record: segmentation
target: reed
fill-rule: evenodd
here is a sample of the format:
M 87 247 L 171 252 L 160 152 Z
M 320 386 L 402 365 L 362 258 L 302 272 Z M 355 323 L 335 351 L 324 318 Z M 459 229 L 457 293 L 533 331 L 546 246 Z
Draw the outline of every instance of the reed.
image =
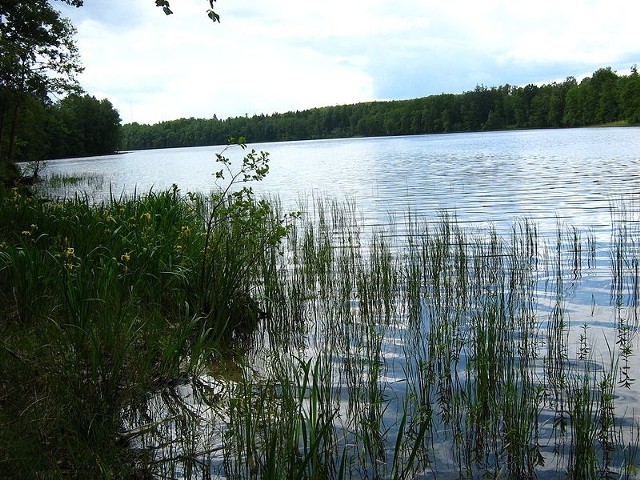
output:
M 45 185 L 45 189 L 58 189 L 70 187 L 77 191 L 87 190 L 98 190 L 103 188 L 104 184 L 104 176 L 100 174 L 87 174 L 83 175 L 65 174 L 60 174 L 53 172 L 48 174 L 44 180 Z
M 609 261 L 602 261 L 595 237 L 560 223 L 551 235 L 542 234 L 533 222 L 522 220 L 501 236 L 493 227 L 471 230 L 447 212 L 429 223 L 408 214 L 402 225 L 363 227 L 355 202 L 340 203 L 319 198 L 301 202 L 299 215 L 284 216 L 276 200 L 254 202 L 247 191 L 235 197 L 183 194 L 176 189 L 132 198 L 114 198 L 99 206 L 82 197 L 60 203 L 40 203 L 10 195 L 3 200 L 0 259 L 1 307 L 10 317 L 4 324 L 0 364 L 7 379 L 0 388 L 0 417 L 7 428 L 0 434 L 2 461 L 26 476 L 34 472 L 121 476 L 133 470 L 159 476 L 250 478 L 547 478 L 629 478 L 637 472 L 638 424 L 620 402 L 620 391 L 636 392 L 633 372 L 636 336 L 637 255 L 629 230 L 613 228 Z M 581 282 L 601 278 L 605 270 L 612 286 L 599 310 L 606 310 L 613 328 L 605 328 L 585 316 L 603 297 L 594 292 L 585 308 L 577 294 Z M 18 429 L 26 429 L 34 444 L 10 439 Z M 63 414 L 71 408 L 78 413 L 71 420 Z

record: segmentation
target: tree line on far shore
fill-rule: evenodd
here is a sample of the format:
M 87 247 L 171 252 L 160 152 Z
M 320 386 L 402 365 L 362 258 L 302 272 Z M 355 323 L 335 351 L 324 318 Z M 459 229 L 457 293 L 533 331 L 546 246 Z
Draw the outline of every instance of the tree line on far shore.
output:
M 487 87 L 479 84 L 474 90 L 458 94 L 443 94 L 409 100 L 381 101 L 317 108 L 301 111 L 220 119 L 181 119 L 149 125 L 134 123 L 122 126 L 119 114 L 108 99 L 99 100 L 84 93 L 77 78 L 83 69 L 74 37 L 76 31 L 71 22 L 56 9 L 54 0 L 14 0 L 0 3 L 0 186 L 14 184 L 21 176 L 15 162 L 78 156 L 98 155 L 123 150 L 226 144 L 229 137 L 244 138 L 249 142 L 265 142 L 346 137 L 359 137 L 510 129 L 574 127 L 607 124 L 640 124 L 640 76 L 634 64 L 628 75 L 620 75 L 608 68 L 602 68 L 579 82 L 572 76 L 564 81 L 541 85 Z M 156 1 L 166 14 L 171 14 L 170 1 Z M 83 0 L 55 0 L 79 8 Z M 211 8 L 207 13 L 214 22 L 220 18 Z
M 267 142 L 348 137 L 362 137 L 517 129 L 578 127 L 619 123 L 623 125 L 640 124 L 640 75 L 634 65 L 629 75 L 619 75 L 609 68 L 602 68 L 579 82 L 572 76 L 562 82 L 518 87 L 508 85 L 493 87 L 477 86 L 474 90 L 460 94 L 441 94 L 410 100 L 382 101 L 318 108 L 301 111 L 220 119 L 185 118 L 157 123 L 152 125 L 135 123 L 123 125 L 121 149 L 129 150 L 214 145 L 224 145 L 229 137 L 244 137 L 250 142 Z
M 578 127 L 609 124 L 640 125 L 640 75 L 634 65 L 629 75 L 619 75 L 609 68 L 602 68 L 579 82 L 572 76 L 563 81 L 540 85 L 487 87 L 481 86 L 461 94 L 442 94 L 409 100 L 381 101 L 317 108 L 300 111 L 219 119 L 185 118 L 148 125 L 136 123 L 121 125 L 120 115 L 108 99 L 99 100 L 89 94 L 72 94 L 53 104 L 46 104 L 33 97 L 22 104 L 13 145 L 5 144 L 2 151 L 16 161 L 27 161 L 108 154 L 120 150 L 167 148 L 226 144 L 230 137 L 243 137 L 251 143 L 333 138 L 382 136 L 517 129 Z

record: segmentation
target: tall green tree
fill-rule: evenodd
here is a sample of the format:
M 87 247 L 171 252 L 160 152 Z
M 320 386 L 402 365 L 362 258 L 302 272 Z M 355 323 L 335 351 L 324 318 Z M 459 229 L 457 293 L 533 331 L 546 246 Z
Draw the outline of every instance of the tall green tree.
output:
M 624 119 L 633 124 L 640 124 L 640 76 L 636 65 L 632 65 L 629 77 L 621 77 L 621 81 L 622 81 L 619 93 L 619 103 L 621 107 L 621 114 Z
M 15 172 L 14 159 L 17 129 L 19 121 L 20 108 L 29 97 L 34 97 L 45 103 L 51 94 L 59 94 L 79 88 L 76 77 L 82 70 L 77 49 L 74 40 L 75 29 L 68 19 L 63 17 L 48 0 L 0 0 L 0 170 Z M 82 0 L 59 0 L 76 7 L 82 5 Z
M 605 68 L 599 69 L 592 75 L 591 85 L 595 92 L 597 99 L 596 111 L 594 115 L 595 123 L 599 124 L 613 122 L 619 119 L 620 110 L 618 100 L 619 76 L 609 67 Z
M 64 98 L 53 107 L 51 112 L 55 126 L 50 143 L 50 150 L 46 153 L 48 157 L 58 158 L 76 156 L 89 156 L 107 154 L 115 151 L 119 148 L 121 129 L 119 114 L 108 99 L 99 100 L 87 94 L 83 95 L 71 94 Z

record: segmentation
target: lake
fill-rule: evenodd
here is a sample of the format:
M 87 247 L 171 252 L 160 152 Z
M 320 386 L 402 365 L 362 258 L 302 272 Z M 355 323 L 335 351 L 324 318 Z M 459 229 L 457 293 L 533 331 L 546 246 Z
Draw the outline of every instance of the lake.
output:
M 365 219 L 370 222 L 386 222 L 390 216 L 403 216 L 408 210 L 417 215 L 433 217 L 443 210 L 454 211 L 461 222 L 511 224 L 514 218 L 527 218 L 554 229 L 558 220 L 598 232 L 610 226 L 611 205 L 632 200 L 640 193 L 640 128 L 590 128 L 575 129 L 472 133 L 290 142 L 265 144 L 250 144 L 249 148 L 270 153 L 270 172 L 266 180 L 253 187 L 257 191 L 279 196 L 286 207 L 295 209 L 298 199 L 314 194 L 343 199 L 355 199 Z M 75 174 L 84 173 L 104 176 L 104 186 L 117 194 L 169 188 L 175 183 L 183 191 L 208 191 L 214 186 L 212 173 L 218 168 L 213 161 L 222 146 L 139 151 L 103 157 L 69 159 L 49 162 L 44 173 Z M 230 158 L 239 158 L 243 152 L 237 147 L 226 152 Z
M 362 228 L 374 230 L 387 229 L 371 250 L 361 250 L 358 236 L 341 236 L 341 213 L 333 213 L 324 234 L 334 242 L 317 278 L 293 259 L 305 254 L 304 248 L 284 261 L 282 288 L 297 305 L 283 314 L 289 329 L 284 335 L 281 324 L 262 326 L 240 369 L 242 382 L 231 381 L 221 388 L 229 392 L 229 408 L 215 421 L 203 414 L 216 440 L 197 440 L 205 444 L 239 446 L 228 439 L 250 437 L 243 424 L 278 439 L 286 425 L 276 416 L 286 395 L 298 401 L 295 420 L 305 422 L 303 432 L 322 432 L 322 460 L 331 463 L 347 457 L 351 476 L 389 477 L 418 450 L 402 435 L 420 445 L 424 461 L 420 478 L 508 478 L 564 478 L 560 472 L 573 472 L 573 478 L 633 477 L 637 471 L 640 392 L 635 378 L 638 367 L 639 246 L 640 128 L 590 128 L 310 141 L 248 145 L 271 153 L 268 179 L 252 186 L 259 194 L 279 197 L 286 210 L 313 210 L 309 198 L 333 198 L 355 203 Z M 93 175 L 104 179 L 102 189 L 88 193 L 98 200 L 111 190 L 115 195 L 178 187 L 184 192 L 212 190 L 215 156 L 224 146 L 131 152 L 112 156 L 50 161 L 44 174 Z M 486 238 L 449 235 L 439 222 L 445 211 L 465 230 L 483 232 L 490 226 L 507 239 L 504 244 Z M 308 237 L 313 258 L 324 256 L 321 227 L 301 228 L 296 246 Z M 202 461 L 219 473 L 233 465 L 247 476 L 246 463 L 214 455 Z M 405 242 L 414 227 L 408 213 L 434 227 L 429 235 L 418 232 Z M 237 163 L 243 152 L 237 148 L 225 152 Z M 393 261 L 386 248 L 403 252 Z M 185 386 L 184 395 L 193 401 L 191 387 Z M 159 399 L 158 416 L 166 411 Z

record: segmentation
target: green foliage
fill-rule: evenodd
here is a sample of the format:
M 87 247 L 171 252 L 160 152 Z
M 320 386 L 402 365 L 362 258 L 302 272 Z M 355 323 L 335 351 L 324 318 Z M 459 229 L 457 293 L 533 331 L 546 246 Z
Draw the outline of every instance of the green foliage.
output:
M 82 71 L 74 38 L 75 30 L 68 20 L 60 16 L 59 12 L 46 0 L 19 1 L 0 3 L 0 162 L 10 162 L 14 160 L 17 128 L 24 102 L 32 96 L 45 103 L 49 94 L 67 92 L 77 88 L 76 75 Z M 69 4 L 77 5 L 81 2 L 69 0 Z
M 268 153 L 252 150 L 244 156 L 240 166 L 235 171 L 230 159 L 225 156 L 225 151 L 216 155 L 216 161 L 222 168 L 214 173 L 216 181 L 225 181 L 226 185 L 208 199 L 195 195 L 190 196 L 203 218 L 204 232 L 204 245 L 199 267 L 200 277 L 198 287 L 194 292 L 197 311 L 214 325 L 213 333 L 235 330 L 236 326 L 247 323 L 256 324 L 258 316 L 266 314 L 257 308 L 250 291 L 251 281 L 257 274 L 265 249 L 276 248 L 287 232 L 285 225 L 286 218 L 278 219 L 267 200 L 256 200 L 250 186 L 237 187 L 245 182 L 262 180 L 268 173 Z M 247 149 L 241 137 L 236 143 L 241 149 Z
M 113 153 L 119 145 L 121 128 L 119 114 L 108 99 L 97 100 L 94 96 L 84 95 L 69 95 L 54 106 L 51 112 L 51 134 L 49 144 L 51 149 L 41 158 L 61 158 L 73 156 L 89 156 Z
M 587 266 L 580 260 L 587 252 L 577 231 L 558 227 L 557 238 L 541 236 L 530 222 L 515 224 L 510 235 L 500 236 L 493 230 L 467 230 L 446 215 L 437 223 L 408 219 L 404 235 L 397 235 L 397 225 L 367 229 L 360 224 L 355 206 L 318 201 L 293 228 L 286 228 L 283 217 L 254 199 L 242 181 L 266 175 L 267 155 L 251 151 L 237 167 L 221 152 L 217 177 L 225 183 L 212 196 L 182 194 L 176 189 L 92 205 L 82 197 L 60 203 L 40 202 L 11 190 L 0 201 L 0 470 L 9 478 L 205 478 L 208 474 L 236 478 L 415 478 L 429 471 L 432 476 L 530 478 L 542 475 L 572 478 L 623 478 L 637 471 L 638 427 L 619 389 L 634 388 L 627 361 L 634 343 L 632 288 L 638 284 L 637 253 L 628 230 L 613 230 L 612 265 Z M 598 304 L 602 318 L 616 318 L 613 328 L 571 335 L 574 286 L 583 273 L 604 278 L 611 268 L 612 304 Z M 598 339 L 604 334 L 610 354 L 595 354 Z M 266 312 L 267 318 L 256 326 L 255 313 Z
M 119 114 L 108 99 L 99 100 L 90 95 L 71 94 L 54 104 L 45 104 L 33 96 L 26 96 L 17 111 L 13 145 L 13 161 L 31 161 L 35 162 L 48 159 L 100 155 L 116 152 L 120 143 L 121 129 Z
M 495 87 L 478 86 L 472 91 L 456 95 L 444 94 L 409 100 L 382 102 L 373 102 L 317 108 L 303 111 L 229 118 L 221 120 L 216 117 L 209 119 L 186 118 L 149 125 L 134 123 L 123 126 L 122 149 L 144 149 L 212 145 L 223 145 L 229 135 L 241 135 L 255 142 L 266 142 L 345 137 L 363 137 L 531 128 L 556 128 L 598 125 L 620 121 L 637 124 L 640 118 L 640 78 L 634 69 L 629 76 L 619 76 L 608 67 L 598 71 L 578 84 L 574 77 L 568 77 L 564 82 L 520 87 L 507 85 Z
M 11 478 L 123 478 L 148 461 L 136 454 L 129 442 L 140 434 L 127 428 L 127 418 L 146 418 L 149 398 L 155 395 L 175 395 L 176 387 L 201 373 L 207 361 L 232 338 L 237 345 L 255 328 L 265 308 L 253 290 L 263 282 L 260 277 L 268 251 L 276 249 L 287 229 L 267 203 L 257 201 L 249 188 L 234 189 L 235 183 L 262 178 L 267 173 L 266 154 L 248 153 L 237 173 L 222 153 L 218 158 L 225 171 L 227 185 L 210 195 L 180 194 L 178 188 L 131 198 L 114 198 L 95 206 L 81 196 L 59 202 L 37 200 L 14 189 L 0 196 L 0 397 L 0 469 Z M 157 428 L 171 422 L 171 418 L 160 421 Z
M 409 219 L 406 238 L 396 235 L 395 225 L 366 233 L 347 206 L 332 204 L 326 215 L 321 202 L 289 234 L 280 287 L 289 295 L 267 328 L 268 336 L 246 360 L 241 381 L 229 382 L 225 406 L 219 417 L 221 433 L 210 440 L 211 445 L 221 442 L 224 461 L 219 474 L 228 478 L 416 478 L 427 475 L 434 478 L 621 478 L 637 469 L 637 424 L 632 412 L 625 412 L 623 396 L 615 391 L 620 370 L 613 360 L 624 354 L 623 350 L 602 355 L 574 357 L 572 328 L 564 298 L 563 279 L 576 274 L 567 260 L 581 254 L 579 235 L 558 229 L 558 244 L 549 246 L 529 222 L 514 226 L 511 236 L 501 236 L 491 229 L 480 232 L 464 228 L 445 215 L 439 224 Z M 595 338 L 585 332 L 579 351 L 587 353 Z M 559 303 L 547 323 L 549 298 Z M 330 255 L 320 254 L 328 241 Z

